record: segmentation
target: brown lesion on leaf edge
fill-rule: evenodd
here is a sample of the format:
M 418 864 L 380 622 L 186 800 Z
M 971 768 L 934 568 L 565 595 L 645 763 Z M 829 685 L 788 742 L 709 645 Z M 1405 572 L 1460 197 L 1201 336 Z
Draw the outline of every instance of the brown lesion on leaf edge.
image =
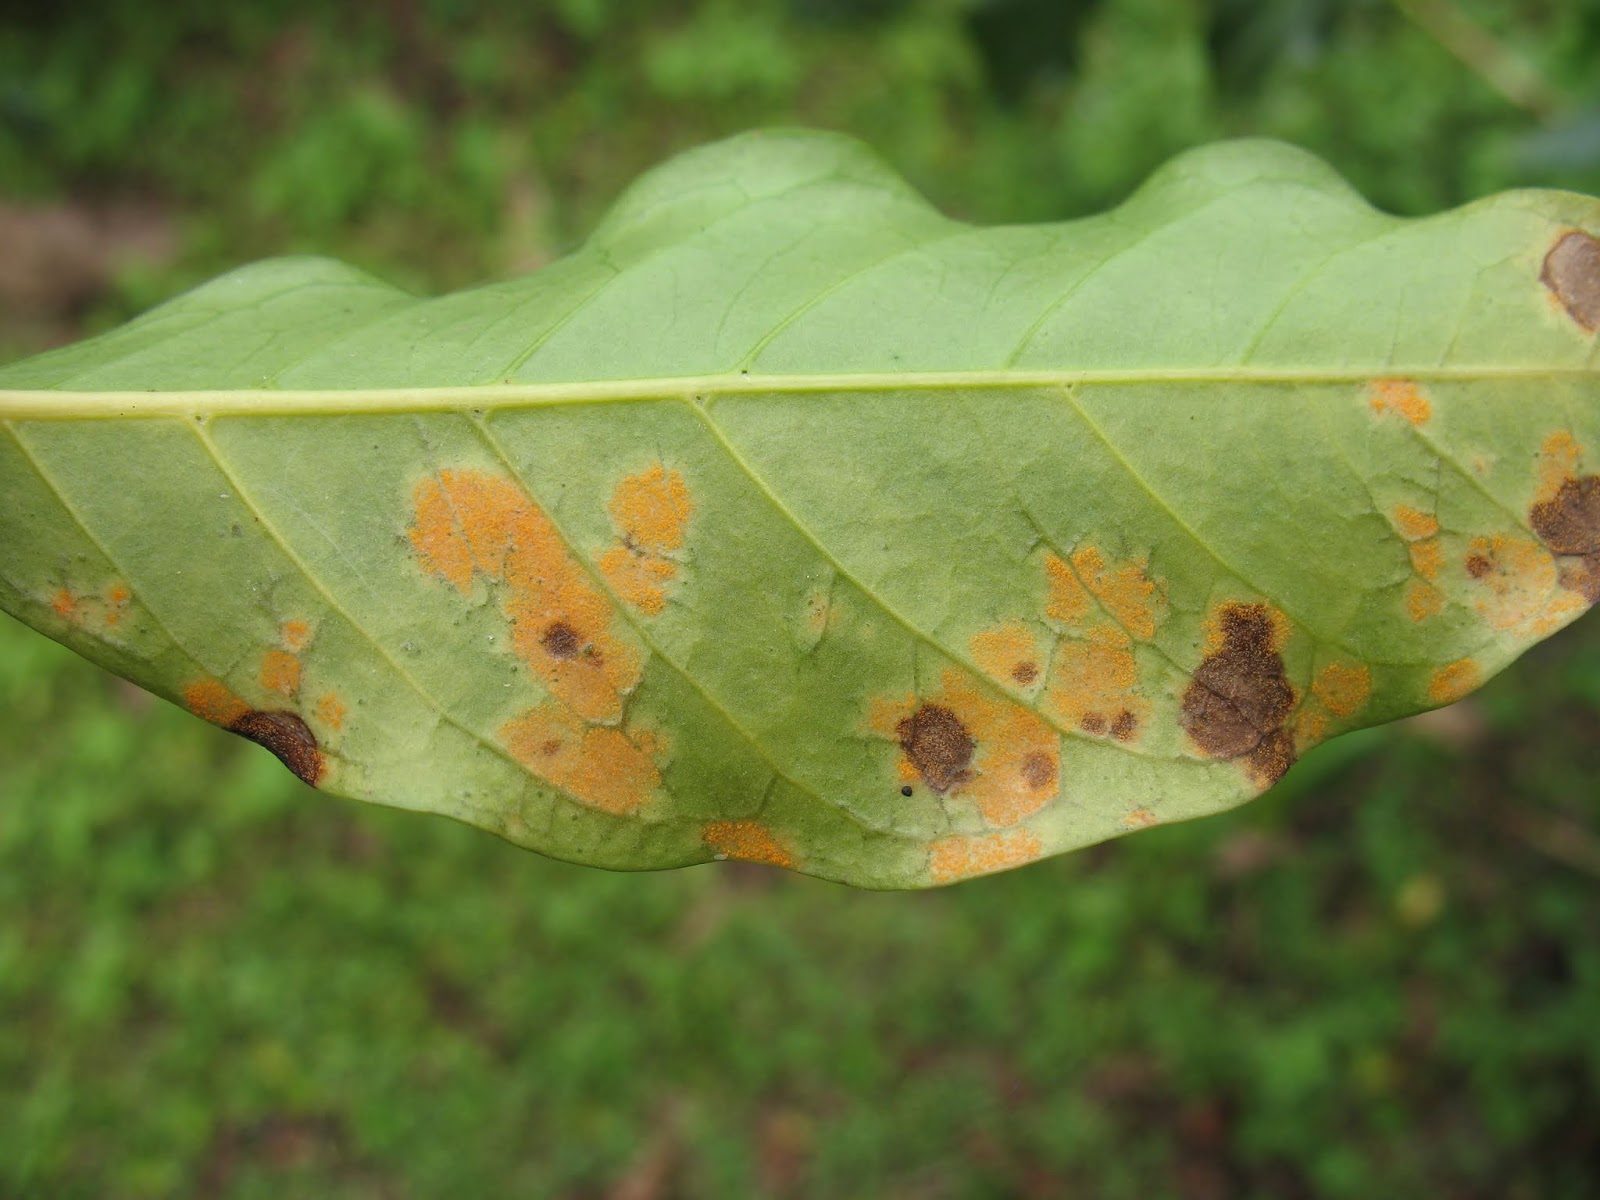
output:
M 1600 238 L 1580 230 L 1568 230 L 1557 240 L 1543 260 L 1540 280 L 1573 321 L 1588 334 L 1600 330 Z
M 1561 560 L 1559 577 L 1562 586 L 1581 595 L 1591 604 L 1600 603 L 1600 475 L 1587 475 L 1563 479 L 1551 496 L 1535 504 L 1530 511 L 1530 525 L 1552 554 Z
M 304 721 L 296 714 L 285 711 L 251 710 L 233 721 L 226 727 L 232 732 L 268 749 L 295 775 L 310 786 L 317 786 L 325 771 L 325 763 L 316 739 Z

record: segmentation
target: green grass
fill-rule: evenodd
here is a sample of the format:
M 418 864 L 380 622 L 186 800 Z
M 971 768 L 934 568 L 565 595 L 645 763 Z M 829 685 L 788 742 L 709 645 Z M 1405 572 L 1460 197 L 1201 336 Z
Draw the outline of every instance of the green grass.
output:
M 1586 1197 L 1600 1153 L 1600 618 L 1589 616 L 1484 689 L 1449 742 L 1414 725 L 1346 738 L 1310 755 L 1275 792 L 1245 809 L 931 894 L 868 894 L 746 866 L 620 876 L 547 861 L 450 822 L 337 801 L 300 786 L 271 756 L 117 683 L 52 643 L 0 618 L 0 1196 L 1058 1197 Z M 338 10 L 284 0 L 273 6 L 116 5 L 0 28 L 0 199 L 35 205 L 156 203 L 175 229 L 172 252 L 140 266 L 114 260 L 89 298 L 3 311 L 0 353 L 20 354 L 116 320 L 228 264 L 293 248 L 335 252 L 412 286 L 449 287 L 543 262 L 581 235 L 620 184 L 673 149 L 758 122 L 816 122 L 864 135 L 949 210 L 984 220 L 1060 217 L 1112 201 L 1172 149 L 1225 133 L 1286 135 L 1327 156 L 1388 208 L 1421 212 L 1515 183 L 1555 183 L 1600 193 L 1600 152 L 1584 148 L 1600 93 L 1593 5 L 1465 3 L 1463 10 L 1543 78 L 1557 108 L 1520 110 L 1388 5 L 1107 0 L 1082 5 L 568 0 L 480 14 L 444 0 Z

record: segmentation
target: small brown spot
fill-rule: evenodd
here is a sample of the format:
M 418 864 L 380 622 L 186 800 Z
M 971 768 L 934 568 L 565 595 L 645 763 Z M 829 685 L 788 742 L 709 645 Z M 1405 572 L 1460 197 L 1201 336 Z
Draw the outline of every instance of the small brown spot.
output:
M 1600 476 L 1591 475 L 1563 480 L 1552 497 L 1534 505 L 1530 514 L 1532 528 L 1555 556 L 1577 561 L 1561 565 L 1560 581 L 1563 586 L 1580 594 L 1590 603 L 1600 603 Z
M 559 753 L 562 748 L 562 744 L 559 740 L 551 739 L 544 742 L 541 748 L 543 755 L 547 757 L 551 757 Z
M 1056 766 L 1048 756 L 1040 753 L 1032 753 L 1025 758 L 1021 766 L 1021 775 L 1027 786 L 1034 790 L 1044 789 L 1054 783 L 1056 775 Z
M 228 726 L 231 731 L 268 749 L 293 773 L 308 785 L 317 786 L 324 770 L 323 758 L 315 738 L 306 724 L 298 715 L 284 711 L 264 711 L 255 710 L 246 713 Z
M 1204 753 L 1222 759 L 1244 759 L 1253 778 L 1270 784 L 1282 775 L 1294 761 L 1293 740 L 1282 730 L 1296 700 L 1285 673 L 1273 613 L 1263 604 L 1230 603 L 1223 607 L 1216 623 L 1222 645 L 1202 660 L 1182 698 L 1181 724 L 1195 745 Z
M 1588 333 L 1600 329 L 1600 238 L 1574 229 L 1561 237 L 1544 259 L 1540 279 L 1575 322 Z
M 1132 739 L 1138 731 L 1138 720 L 1131 711 L 1124 710 L 1117 715 L 1110 727 L 1111 736 L 1118 741 L 1126 742 Z
M 568 624 L 560 620 L 551 624 L 541 636 L 540 641 L 546 652 L 553 658 L 564 660 L 576 657 L 582 649 L 583 645 L 580 635 Z
M 1465 567 L 1469 576 L 1475 579 L 1481 579 L 1487 576 L 1493 569 L 1492 564 L 1488 558 L 1480 554 L 1472 554 L 1466 560 Z
M 1098 713 L 1087 713 L 1080 719 L 1079 726 L 1083 731 L 1096 736 L 1104 733 L 1106 729 L 1106 719 Z
M 933 791 L 942 793 L 970 778 L 968 771 L 975 748 L 975 743 L 966 726 L 950 709 L 938 704 L 923 704 L 908 717 L 900 721 L 896 728 L 900 745 L 907 759 Z
M 1020 685 L 1025 686 L 1031 685 L 1038 678 L 1039 670 L 1037 665 L 1031 661 L 1024 661 L 1016 664 L 1012 669 L 1011 674 L 1014 681 Z

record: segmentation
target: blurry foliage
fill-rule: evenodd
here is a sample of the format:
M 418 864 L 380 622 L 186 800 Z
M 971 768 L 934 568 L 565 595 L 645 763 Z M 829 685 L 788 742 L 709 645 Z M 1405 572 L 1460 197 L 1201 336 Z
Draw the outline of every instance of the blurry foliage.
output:
M 0 626 L 0 1195 L 101 1196 L 1039 1197 L 1587 1197 L 1600 1167 L 1600 902 L 1600 627 L 1589 617 L 1440 722 L 1345 738 L 1308 757 L 1273 795 L 1242 810 L 930 895 L 870 895 L 740 866 L 626 877 L 550 863 L 448 822 L 330 801 L 302 788 L 267 755 L 123 686 L 3 617 Z M 1600 193 L 1600 0 L 552 0 L 497 6 L 438 0 L 109 3 L 23 6 L 0 17 L 0 202 L 19 213 L 0 258 L 39 250 L 37 211 L 73 216 L 60 228 L 103 230 L 102 268 L 76 263 L 71 294 L 0 293 L 0 353 L 19 354 L 122 318 L 229 264 L 289 250 L 337 253 L 410 287 L 443 288 L 535 267 L 574 245 L 626 180 L 674 151 L 757 123 L 820 124 L 863 136 L 945 210 L 983 221 L 1053 219 L 1105 207 L 1177 148 L 1224 135 L 1284 136 L 1323 154 L 1380 206 L 1414 214 L 1504 187 L 1546 184 Z M 153 205 L 176 231 L 122 257 L 114 214 Z M 1493 81 L 1526 76 L 1539 86 L 1515 103 Z

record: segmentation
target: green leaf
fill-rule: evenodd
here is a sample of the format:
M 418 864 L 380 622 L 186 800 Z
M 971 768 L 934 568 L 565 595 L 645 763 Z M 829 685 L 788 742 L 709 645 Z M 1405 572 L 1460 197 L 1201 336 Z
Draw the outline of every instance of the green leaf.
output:
M 535 274 L 435 299 L 416 298 L 333 261 L 274 260 L 232 272 L 106 335 L 0 370 L 0 604 L 88 657 L 270 748 L 304 779 L 332 793 L 451 815 L 553 856 L 617 868 L 661 868 L 716 857 L 755 859 L 869 887 L 925 887 L 1231 806 L 1262 791 L 1323 737 L 1456 700 L 1600 597 L 1600 202 L 1559 192 L 1510 192 L 1422 221 L 1375 213 L 1319 161 L 1276 143 L 1227 143 L 1182 155 L 1112 213 L 1055 225 L 979 228 L 945 219 L 857 144 L 828 134 L 752 134 L 681 156 L 638 181 L 581 251 Z

